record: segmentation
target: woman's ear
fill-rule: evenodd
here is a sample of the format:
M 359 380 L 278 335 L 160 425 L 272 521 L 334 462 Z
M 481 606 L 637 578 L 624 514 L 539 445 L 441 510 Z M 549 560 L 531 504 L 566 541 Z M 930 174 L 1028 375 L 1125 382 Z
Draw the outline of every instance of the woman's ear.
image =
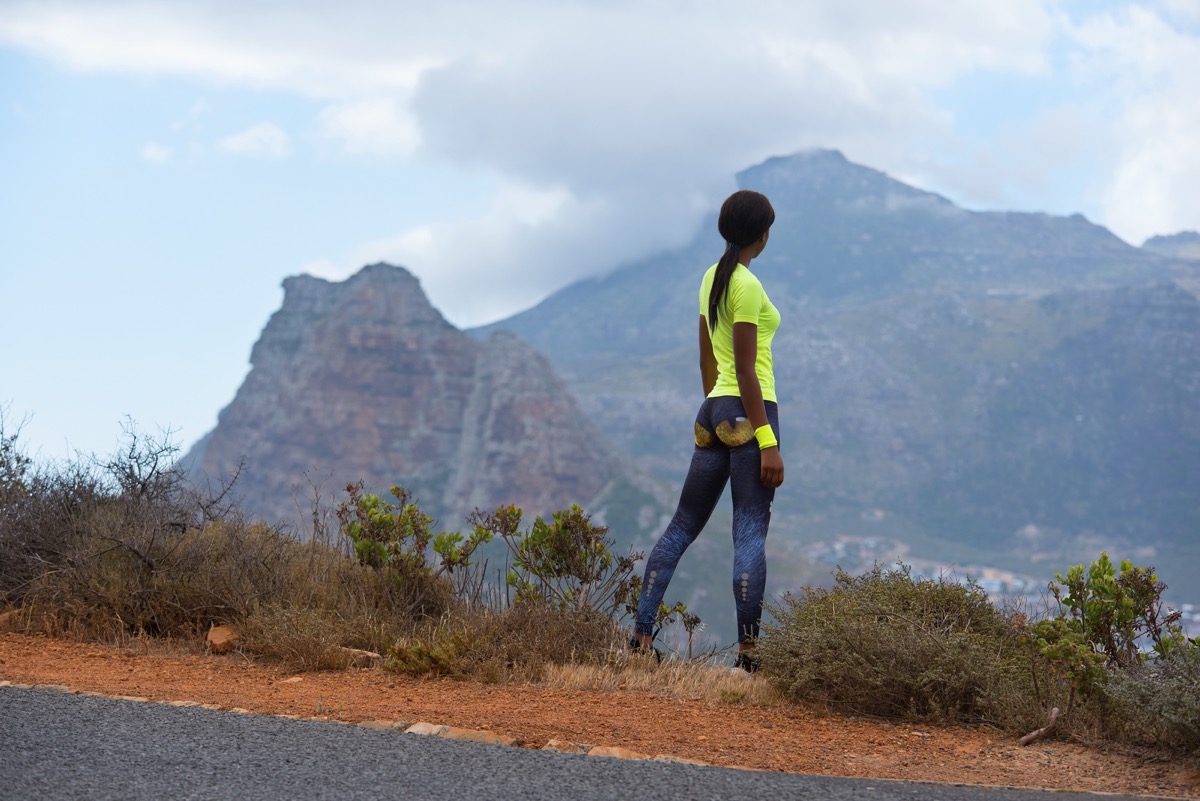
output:
M 760 237 L 755 244 L 758 253 L 761 253 L 765 248 L 769 239 L 769 227 Z

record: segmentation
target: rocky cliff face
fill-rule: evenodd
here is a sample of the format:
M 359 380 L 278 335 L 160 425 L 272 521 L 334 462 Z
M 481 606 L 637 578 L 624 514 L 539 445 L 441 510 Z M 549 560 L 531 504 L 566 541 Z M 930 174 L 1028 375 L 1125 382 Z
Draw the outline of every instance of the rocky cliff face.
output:
M 401 268 L 376 263 L 339 284 L 304 275 L 286 279 L 283 305 L 272 317 L 252 351 L 252 368 L 233 401 L 221 412 L 218 424 L 183 461 L 210 479 L 229 475 L 241 461 L 245 465 L 235 489 L 245 510 L 274 519 L 304 520 L 314 484 L 338 494 L 346 483 L 362 479 L 370 490 L 383 491 L 397 483 L 413 491 L 424 510 L 436 517 L 443 528 L 457 529 L 470 509 L 515 504 L 531 513 L 544 513 L 576 503 L 587 506 L 611 489 L 623 472 L 618 458 L 603 442 L 543 357 L 511 334 L 497 334 L 480 343 L 454 328 L 429 304 L 415 277 Z

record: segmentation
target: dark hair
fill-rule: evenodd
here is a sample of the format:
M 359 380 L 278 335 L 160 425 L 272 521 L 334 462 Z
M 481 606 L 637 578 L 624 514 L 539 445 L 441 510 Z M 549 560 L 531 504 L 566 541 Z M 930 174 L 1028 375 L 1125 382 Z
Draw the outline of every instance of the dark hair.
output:
M 775 213 L 767 197 L 761 193 L 749 190 L 739 190 L 727 198 L 721 208 L 718 221 L 718 230 L 727 245 L 718 262 L 708 301 L 708 322 L 711 330 L 715 331 L 719 307 L 723 301 L 732 275 L 739 261 L 738 256 L 740 248 L 753 244 L 768 230 L 775 220 Z

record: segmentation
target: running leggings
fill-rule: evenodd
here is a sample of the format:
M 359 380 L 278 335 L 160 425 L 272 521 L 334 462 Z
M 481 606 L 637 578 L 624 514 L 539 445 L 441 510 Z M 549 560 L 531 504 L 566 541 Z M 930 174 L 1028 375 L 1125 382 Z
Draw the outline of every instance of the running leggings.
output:
M 653 635 L 656 615 L 679 560 L 707 523 L 728 481 L 731 485 L 733 505 L 732 529 L 734 549 L 733 582 L 739 643 L 758 637 L 766 580 L 765 542 L 775 490 L 762 485 L 760 474 L 760 450 L 754 435 L 753 425 L 747 418 L 739 396 L 706 398 L 700 409 L 695 424 L 696 444 L 675 515 L 652 550 L 647 562 L 635 626 L 635 633 Z M 767 400 L 765 404 L 769 423 L 779 438 L 777 405 Z

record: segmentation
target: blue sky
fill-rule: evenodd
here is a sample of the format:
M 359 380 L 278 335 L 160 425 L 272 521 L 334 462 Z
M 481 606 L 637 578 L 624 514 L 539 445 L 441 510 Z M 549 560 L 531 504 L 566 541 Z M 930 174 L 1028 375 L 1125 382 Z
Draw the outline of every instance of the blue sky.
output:
M 732 189 L 733 173 L 772 155 L 825 146 L 966 206 L 1085 214 L 1135 245 L 1151 235 L 1200 227 L 1200 100 L 1200 0 L 1045 2 L 1034 0 L 829 0 L 762 2 L 544 0 L 422 3 L 229 1 L 0 0 L 0 405 L 10 432 L 20 425 L 26 450 L 44 461 L 112 450 L 127 416 L 148 433 L 168 429 L 184 449 L 211 428 L 245 376 L 252 344 L 282 298 L 281 280 L 302 271 L 337 280 L 382 258 L 409 267 L 450 322 L 467 327 L 517 312 L 571 281 L 691 239 L 700 216 Z

